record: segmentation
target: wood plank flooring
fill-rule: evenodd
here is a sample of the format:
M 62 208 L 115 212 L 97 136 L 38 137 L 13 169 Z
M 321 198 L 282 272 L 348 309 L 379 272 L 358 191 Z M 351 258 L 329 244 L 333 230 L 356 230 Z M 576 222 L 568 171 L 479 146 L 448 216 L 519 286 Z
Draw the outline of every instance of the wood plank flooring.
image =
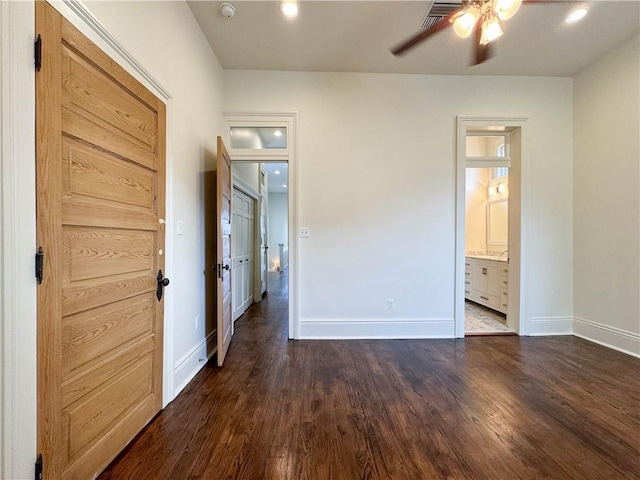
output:
M 640 360 L 574 337 L 476 337 L 457 340 L 287 341 L 286 291 L 278 289 L 282 275 L 278 273 L 266 300 L 250 308 L 236 323 L 236 330 L 224 368 L 207 365 L 178 397 L 120 454 L 99 479 L 328 479 L 332 480 L 373 479 L 640 479 Z

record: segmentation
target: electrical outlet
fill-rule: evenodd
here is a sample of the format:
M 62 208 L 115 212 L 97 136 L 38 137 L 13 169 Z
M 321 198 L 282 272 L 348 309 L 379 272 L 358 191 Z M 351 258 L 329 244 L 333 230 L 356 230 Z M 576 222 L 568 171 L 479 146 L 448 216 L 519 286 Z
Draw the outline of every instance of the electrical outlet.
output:
M 393 309 L 394 307 L 394 299 L 388 299 L 387 302 L 387 308 L 389 309 Z
M 200 317 L 198 314 L 195 318 L 195 329 L 197 330 L 199 327 Z
M 310 228 L 308 227 L 300 227 L 299 230 L 299 236 L 302 238 L 306 238 L 310 237 Z

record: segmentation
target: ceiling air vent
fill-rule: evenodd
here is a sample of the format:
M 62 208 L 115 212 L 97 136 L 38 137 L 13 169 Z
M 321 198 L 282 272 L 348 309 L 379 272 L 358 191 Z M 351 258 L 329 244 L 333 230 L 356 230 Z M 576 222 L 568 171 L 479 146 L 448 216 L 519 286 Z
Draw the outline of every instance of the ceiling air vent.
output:
M 448 1 L 444 0 L 432 1 L 429 2 L 429 7 L 420 27 L 422 29 L 428 29 L 445 17 L 451 13 L 461 8 L 462 4 L 462 0 L 450 0 Z

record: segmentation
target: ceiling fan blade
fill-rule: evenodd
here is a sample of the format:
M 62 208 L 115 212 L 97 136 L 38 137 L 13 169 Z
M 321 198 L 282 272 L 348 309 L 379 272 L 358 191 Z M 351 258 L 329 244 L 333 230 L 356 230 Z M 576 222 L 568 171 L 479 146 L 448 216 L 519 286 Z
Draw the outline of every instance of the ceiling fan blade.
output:
M 435 24 L 429 28 L 418 32 L 413 36 L 404 42 L 392 48 L 391 51 L 394 55 L 398 56 L 403 54 L 428 38 L 445 29 L 451 24 L 451 20 L 458 14 L 460 10 L 456 10 L 443 18 Z
M 484 62 L 490 58 L 493 54 L 492 49 L 490 43 L 484 45 L 480 43 L 482 35 L 482 19 L 479 19 L 474 29 L 474 54 L 471 65 L 473 66 L 478 65 Z

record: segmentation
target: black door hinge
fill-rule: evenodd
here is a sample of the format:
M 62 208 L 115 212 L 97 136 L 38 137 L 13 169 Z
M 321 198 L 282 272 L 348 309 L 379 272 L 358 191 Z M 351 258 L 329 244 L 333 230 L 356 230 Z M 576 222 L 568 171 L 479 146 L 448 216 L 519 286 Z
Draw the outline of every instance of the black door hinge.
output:
M 42 454 L 39 454 L 36 462 L 35 463 L 35 480 L 43 480 L 43 459 Z
M 43 280 L 43 261 L 44 255 L 42 247 L 39 247 L 38 251 L 35 256 L 35 275 L 39 285 Z
M 42 58 L 42 41 L 41 36 L 39 33 L 34 43 L 34 64 L 36 72 L 41 70 Z

